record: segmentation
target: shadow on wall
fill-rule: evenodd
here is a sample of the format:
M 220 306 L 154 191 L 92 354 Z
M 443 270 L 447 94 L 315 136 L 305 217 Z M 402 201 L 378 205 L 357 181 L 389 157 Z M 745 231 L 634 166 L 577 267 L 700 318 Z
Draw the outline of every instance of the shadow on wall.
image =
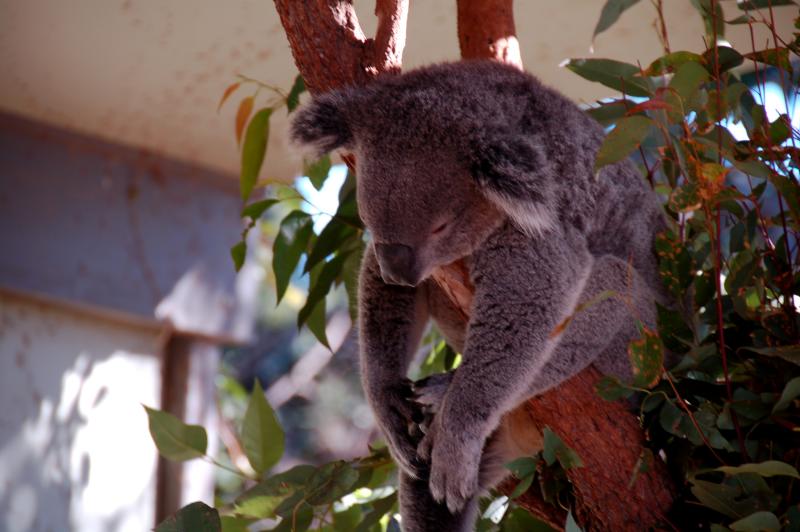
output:
M 149 328 L 135 329 L 18 298 L 0 292 L 0 387 L 3 391 L 4 406 L 0 412 L 0 529 L 12 531 L 79 529 L 83 531 L 120 530 L 148 530 L 153 524 L 153 480 L 156 464 L 155 453 L 141 453 L 142 448 L 152 448 L 144 412 L 139 403 L 157 404 L 159 396 L 159 361 L 155 355 L 159 331 Z

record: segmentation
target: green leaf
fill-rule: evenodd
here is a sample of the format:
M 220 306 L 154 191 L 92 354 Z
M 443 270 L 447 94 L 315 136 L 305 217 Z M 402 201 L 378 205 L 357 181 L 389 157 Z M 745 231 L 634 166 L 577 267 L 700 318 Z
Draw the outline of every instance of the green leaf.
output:
M 613 124 L 626 115 L 628 110 L 632 108 L 634 104 L 628 100 L 619 99 L 606 102 L 603 102 L 596 106 L 587 109 L 586 112 L 588 114 L 603 126 L 608 126 Z
M 675 91 L 685 103 L 699 87 L 704 82 L 708 80 L 709 76 L 708 71 L 699 64 L 694 62 L 688 62 L 681 65 L 677 70 L 669 84 L 669 88 Z
M 790 5 L 798 5 L 794 0 L 737 0 L 736 4 L 738 8 L 744 11 L 763 8 Z
M 220 516 L 221 522 L 221 528 L 222 532 L 249 532 L 249 525 L 253 523 L 253 519 L 236 516 L 226 515 Z
M 284 516 L 278 526 L 272 529 L 273 532 L 303 532 L 309 529 L 312 523 L 314 515 L 313 507 L 304 502 L 300 502 L 293 510 L 292 512 Z
M 718 45 L 716 49 L 716 58 L 714 48 L 708 49 L 702 56 L 703 61 L 707 66 L 709 73 L 713 74 L 714 70 L 714 62 L 718 57 L 719 65 L 719 71 L 724 72 L 739 66 L 743 63 L 744 57 L 736 50 L 728 46 Z
M 715 0 L 691 0 L 691 3 L 700 14 L 703 20 L 706 34 L 707 42 L 711 44 L 716 40 L 724 37 L 725 31 L 725 23 L 724 14 L 722 9 L 720 3 Z
M 310 284 L 310 290 L 305 304 L 298 314 L 298 327 L 302 326 L 320 300 L 324 300 L 330 291 L 335 280 L 340 276 L 346 259 L 349 253 L 345 252 L 337 255 L 331 260 L 323 264 L 319 274 Z
M 662 75 L 668 71 L 676 68 L 688 62 L 702 63 L 703 57 L 693 52 L 683 51 L 677 51 L 665 55 L 653 61 L 645 71 L 646 75 L 655 76 Z
M 245 260 L 247 251 L 247 247 L 246 242 L 243 240 L 233 246 L 230 250 L 230 254 L 234 264 L 235 269 L 238 273 L 242 267 Z
M 631 362 L 632 370 L 634 378 L 633 383 L 634 387 L 646 388 L 650 388 L 659 382 L 662 370 L 664 353 L 662 344 L 658 333 L 645 327 L 642 333 L 641 338 L 631 341 L 627 349 L 629 361 Z
M 242 445 L 249 462 L 253 468 L 259 475 L 269 469 L 277 463 L 283 455 L 285 444 L 285 437 L 282 429 L 273 410 L 265 398 L 264 393 L 258 380 L 256 379 L 249 403 L 244 417 L 242 429 Z
M 528 491 L 532 484 L 534 479 L 534 475 L 530 474 L 522 478 L 509 496 L 510 499 L 515 499 Z
M 253 220 L 257 220 L 270 208 L 281 201 L 281 199 L 269 198 L 252 203 L 244 208 L 241 213 L 241 217 L 247 217 Z
M 330 349 L 326 333 L 326 323 L 327 319 L 326 308 L 326 297 L 319 298 L 314 306 L 308 306 L 308 299 L 304 307 L 300 309 L 303 314 L 303 320 L 308 328 L 319 342 Z M 312 291 L 317 282 L 322 270 L 325 265 L 319 264 L 309 272 L 309 285 Z M 300 312 L 298 314 L 298 328 L 302 325 Z M 305 310 L 307 306 L 309 309 Z
M 190 504 L 182 508 L 156 526 L 155 532 L 222 532 L 222 524 L 217 510 L 208 506 L 203 503 L 198 501 Z
M 747 346 L 742 348 L 744 350 L 751 351 L 766 356 L 777 357 L 800 366 L 800 346 L 789 345 L 789 346 L 768 347 L 760 348 Z
M 607 135 L 599 149 L 595 163 L 595 171 L 607 165 L 620 161 L 626 157 L 639 146 L 649 131 L 653 123 L 651 119 L 640 115 L 636 115 L 624 118 L 617 122 L 616 127 Z
M 616 22 L 624 11 L 636 4 L 640 0 L 607 0 L 603 8 L 599 19 L 594 30 L 592 37 L 593 41 L 596 36 L 610 27 Z
M 731 518 L 736 518 L 740 516 L 736 499 L 741 494 L 740 490 L 727 485 L 694 479 L 691 479 L 692 485 L 691 492 L 701 503 L 710 508 Z
M 538 519 L 522 508 L 510 508 L 503 517 L 502 524 L 502 532 L 555 532 L 555 529 Z
M 287 112 L 290 113 L 296 108 L 299 103 L 300 96 L 306 89 L 304 81 L 301 75 L 298 74 L 295 79 L 286 100 Z
M 242 199 L 247 201 L 257 181 L 265 156 L 269 131 L 269 120 L 272 112 L 271 108 L 263 108 L 254 115 L 247 128 L 243 145 L 241 159 L 240 188 Z
M 800 475 L 794 467 L 784 462 L 773 460 L 757 463 L 751 463 L 738 466 L 724 466 L 716 468 L 717 471 L 720 471 L 728 475 L 735 475 L 745 473 L 754 473 L 763 477 L 782 476 L 787 476 L 800 479 Z
M 780 522 L 776 516 L 770 512 L 760 511 L 752 514 L 729 525 L 730 530 L 748 532 L 779 531 L 781 528 Z
M 744 54 L 744 57 L 784 70 L 792 75 L 793 71 L 790 61 L 789 49 L 785 48 L 772 48 Z
M 282 473 L 270 477 L 260 482 L 237 497 L 234 503 L 236 513 L 255 518 L 274 517 L 276 509 L 285 498 L 307 483 L 316 470 L 315 466 L 303 464 L 294 467 Z
M 505 468 L 510 470 L 519 480 L 536 473 L 538 462 L 537 458 L 530 457 L 522 457 L 505 464 Z
M 566 470 L 577 467 L 583 467 L 582 461 L 575 451 L 565 444 L 549 427 L 545 427 L 543 433 L 543 448 L 542 455 L 548 465 L 553 465 L 557 460 L 565 471 Z
M 650 80 L 641 77 L 639 68 L 630 64 L 608 59 L 570 59 L 565 66 L 570 70 L 590 81 L 598 82 L 610 88 L 620 91 L 627 95 L 647 97 L 652 95 L 652 89 Z
M 309 271 L 330 255 L 335 251 L 341 248 L 346 241 L 356 236 L 357 232 L 355 228 L 337 218 L 333 218 L 324 228 L 318 236 L 305 264 L 305 272 Z
M 296 268 L 302 254 L 306 249 L 309 240 L 313 232 L 313 223 L 309 214 L 299 210 L 295 210 L 288 214 L 281 223 L 273 244 L 273 252 L 272 265 L 276 283 L 276 296 L 278 305 L 285 294 L 292 275 Z
M 308 494 L 306 500 L 314 506 L 330 504 L 352 491 L 353 487 L 359 478 L 359 473 L 347 462 L 340 460 L 323 465 L 316 470 L 307 483 L 307 490 Z
M 634 391 L 632 390 L 622 384 L 617 378 L 610 376 L 604 376 L 595 386 L 596 393 L 602 398 L 607 401 L 617 401 L 617 400 L 629 397 Z
M 781 114 L 778 118 L 769 125 L 769 131 L 770 141 L 773 146 L 779 146 L 784 142 L 791 137 L 793 132 L 791 122 L 787 114 Z
M 325 532 L 350 532 L 355 530 L 362 518 L 362 511 L 360 505 L 353 505 L 345 509 L 335 510 L 334 511 L 332 516 L 333 524 L 332 530 L 328 527 L 319 529 Z
M 320 190 L 327 177 L 331 167 L 331 161 L 329 156 L 327 153 L 317 160 L 309 164 L 304 164 L 304 173 L 309 179 L 316 190 Z
M 386 497 L 373 501 L 369 503 L 370 510 L 365 515 L 361 522 L 355 530 L 355 532 L 367 532 L 371 530 L 373 525 L 377 524 L 384 515 L 391 511 L 397 500 L 397 495 L 394 493 Z
M 185 424 L 181 420 L 169 413 L 144 406 L 148 416 L 150 434 L 158 449 L 160 454 L 167 459 L 177 461 L 183 461 L 204 456 L 207 448 L 207 435 L 205 430 L 202 426 Z
M 786 384 L 779 400 L 774 406 L 772 412 L 774 414 L 787 408 L 792 402 L 796 398 L 800 397 L 800 377 L 795 377 Z

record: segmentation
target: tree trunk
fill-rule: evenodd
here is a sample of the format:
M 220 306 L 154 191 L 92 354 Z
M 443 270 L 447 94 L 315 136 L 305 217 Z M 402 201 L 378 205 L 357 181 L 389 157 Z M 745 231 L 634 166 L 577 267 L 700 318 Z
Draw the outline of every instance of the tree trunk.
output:
M 593 368 L 589 368 L 553 390 L 528 401 L 515 410 L 515 419 L 526 419 L 540 432 L 547 426 L 581 457 L 584 466 L 567 471 L 576 495 L 576 519 L 588 530 L 633 531 L 647 530 L 658 522 L 672 504 L 672 486 L 663 463 L 657 458 L 649 461 L 647 470 L 636 473 L 645 454 L 643 433 L 635 416 L 621 403 L 607 403 L 594 392 L 600 374 Z M 381 72 L 400 72 L 409 0 L 376 0 L 378 23 L 375 39 L 365 38 L 351 3 L 345 0 L 274 0 L 299 70 L 311 94 L 318 94 L 342 86 L 367 84 Z M 514 25 L 512 0 L 457 0 L 460 49 L 464 58 L 490 58 L 522 67 Z M 435 272 L 435 278 L 467 319 L 469 315 L 473 290 L 464 265 L 456 263 Z M 516 501 L 523 507 L 556 528 L 563 528 L 565 512 L 544 502 L 535 486 Z M 500 487 L 508 493 L 514 488 L 511 480 Z

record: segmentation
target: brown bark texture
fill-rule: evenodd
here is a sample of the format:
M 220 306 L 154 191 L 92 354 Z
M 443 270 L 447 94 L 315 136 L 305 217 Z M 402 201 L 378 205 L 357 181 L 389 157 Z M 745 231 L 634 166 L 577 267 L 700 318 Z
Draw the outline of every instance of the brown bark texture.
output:
M 606 402 L 597 395 L 594 387 L 600 376 L 596 370 L 589 368 L 553 390 L 528 401 L 518 408 L 514 417 L 527 416 L 532 426 L 541 431 L 547 426 L 579 455 L 585 466 L 567 471 L 574 488 L 577 520 L 586 530 L 633 531 L 646 530 L 657 523 L 672 503 L 672 486 L 663 463 L 658 458 L 647 461 L 647 471 L 639 471 L 644 452 L 644 435 L 636 419 L 623 404 Z M 375 38 L 367 38 L 362 31 L 351 2 L 346 0 L 274 0 L 298 68 L 312 95 L 345 86 L 366 84 L 382 73 L 396 73 L 400 70 L 409 0 L 377 0 L 375 13 L 379 20 Z M 514 24 L 512 0 L 457 0 L 459 40 L 463 59 L 489 58 L 510 63 L 522 68 Z M 434 277 L 468 320 L 473 290 L 464 264 L 456 263 L 435 272 Z M 516 501 L 523 507 L 556 528 L 563 528 L 565 512 L 543 502 L 535 486 Z M 500 488 L 508 494 L 515 485 L 512 479 Z M 352 155 L 344 155 L 345 160 L 352 165 Z
M 522 62 L 515 27 L 513 12 L 513 0 L 457 0 L 457 20 L 459 44 L 462 57 L 469 59 L 479 58 L 492 59 L 511 64 L 522 69 Z

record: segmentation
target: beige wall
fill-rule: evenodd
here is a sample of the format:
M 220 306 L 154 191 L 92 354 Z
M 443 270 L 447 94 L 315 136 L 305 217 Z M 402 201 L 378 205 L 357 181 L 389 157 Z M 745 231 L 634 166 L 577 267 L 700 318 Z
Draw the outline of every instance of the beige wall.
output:
M 0 413 L 0 529 L 18 532 L 78 530 L 89 532 L 114 530 L 138 532 L 152 528 L 154 516 L 156 451 L 148 433 L 146 417 L 141 404 L 158 405 L 160 396 L 160 368 L 157 353 L 158 329 L 107 321 L 103 318 L 0 293 L 0 387 L 3 403 Z
M 235 101 L 218 114 L 215 107 L 223 89 L 241 73 L 287 88 L 296 71 L 271 0 L 213 0 L 127 1 L 0 0 L 0 108 L 112 140 L 159 151 L 236 175 L 238 156 L 232 131 Z M 610 92 L 558 67 L 565 58 L 590 55 L 590 37 L 604 0 L 516 0 L 515 9 L 522 54 L 527 68 L 578 101 L 591 101 Z M 458 58 L 453 0 L 412 0 L 405 63 L 408 67 Z M 595 55 L 648 64 L 661 50 L 652 26 L 654 12 L 650 2 L 643 1 L 624 14 L 617 25 L 596 40 Z M 665 2 L 673 49 L 703 50 L 702 25 L 689 0 L 669 0 Z M 285 146 L 285 112 L 276 113 L 263 177 L 292 178 L 299 169 L 297 157 Z M 368 34 L 374 26 L 373 0 L 359 0 L 355 3 Z M 790 35 L 794 13 L 792 8 L 776 9 L 782 35 Z M 746 26 L 731 31 L 734 44 L 750 49 Z M 738 12 L 731 0 L 721 2 L 731 16 Z M 765 43 L 766 33 L 760 30 L 755 39 L 760 47 Z

